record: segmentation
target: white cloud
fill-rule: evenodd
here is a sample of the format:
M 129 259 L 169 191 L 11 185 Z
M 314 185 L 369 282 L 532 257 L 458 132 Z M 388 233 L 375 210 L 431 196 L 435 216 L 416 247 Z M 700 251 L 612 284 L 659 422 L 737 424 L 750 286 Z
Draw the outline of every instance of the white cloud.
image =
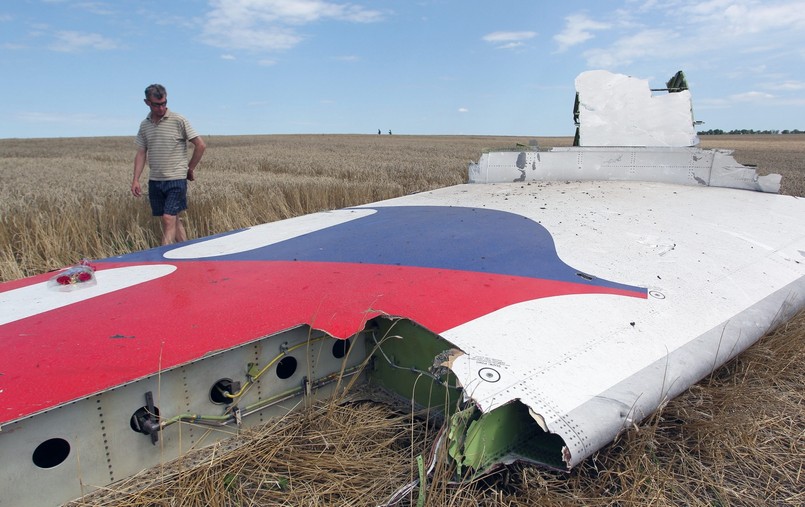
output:
M 282 28 L 267 29 L 226 26 L 219 22 L 206 25 L 203 38 L 206 43 L 215 47 L 236 50 L 258 50 L 273 51 L 290 49 L 302 41 L 302 37 L 291 30 Z
M 365 8 L 359 5 L 321 0 L 212 0 L 212 10 L 207 14 L 203 31 L 203 40 L 210 45 L 223 48 L 262 51 L 274 51 L 290 49 L 302 41 L 304 37 L 297 33 L 295 27 L 321 20 L 328 19 L 347 22 L 366 23 L 381 21 L 386 16 L 381 11 Z
M 538 34 L 532 31 L 499 31 L 497 32 L 493 32 L 483 36 L 482 40 L 492 43 L 504 43 L 517 42 L 533 38 Z
M 105 2 L 83 1 L 85 2 L 76 2 L 75 7 L 82 9 L 94 14 L 101 15 L 111 15 L 114 11 L 108 6 L 110 5 Z
M 532 38 L 536 36 L 536 32 L 528 31 L 518 31 L 514 32 L 493 32 L 488 34 L 483 37 L 483 40 L 490 42 L 502 42 L 517 41 Z
M 704 2 L 689 2 L 683 9 L 683 14 L 689 13 L 693 22 L 715 25 L 722 36 L 736 37 L 761 33 L 767 33 L 779 28 L 798 29 L 805 29 L 805 10 L 800 0 L 792 0 L 772 2 L 763 2 L 755 0 L 711 0 Z
M 793 81 L 790 80 L 779 83 L 768 84 L 766 87 L 772 90 L 783 91 L 794 91 L 805 90 L 805 82 L 799 81 Z
M 87 49 L 100 50 L 109 50 L 116 49 L 118 46 L 115 41 L 97 33 L 90 33 L 71 31 L 60 31 L 55 34 L 56 41 L 50 45 L 50 49 L 61 52 L 74 52 Z
M 610 69 L 620 66 L 628 65 L 637 60 L 648 58 L 668 57 L 676 54 L 682 44 L 678 44 L 675 40 L 679 36 L 674 32 L 658 29 L 642 30 L 632 35 L 622 37 L 609 47 L 593 49 L 583 52 L 588 64 L 593 68 L 601 68 Z
M 564 30 L 554 37 L 561 51 L 592 38 L 595 31 L 608 29 L 615 37 L 612 41 L 584 52 L 588 66 L 609 68 L 626 66 L 633 63 L 671 59 L 679 60 L 693 58 L 701 61 L 702 55 L 735 54 L 777 55 L 781 51 L 790 51 L 800 46 L 805 25 L 805 7 L 802 0 L 678 0 L 661 2 L 630 0 L 635 8 L 628 10 L 613 11 L 607 21 L 611 24 L 591 21 L 583 15 L 568 16 Z M 646 23 L 653 23 L 650 29 Z
M 753 91 L 743 93 L 731 95 L 730 97 L 733 101 L 742 102 L 756 102 L 768 100 L 773 99 L 774 95 L 762 92 Z
M 566 24 L 564 29 L 552 38 L 558 43 L 559 47 L 558 51 L 562 52 L 573 46 L 586 42 L 594 37 L 593 31 L 598 31 L 610 29 L 612 24 L 590 20 L 585 14 L 575 14 L 565 18 Z
M 236 58 L 234 55 L 228 54 L 224 54 L 219 57 L 223 60 L 236 60 Z
M 524 46 L 525 44 L 521 42 L 509 42 L 511 43 L 503 44 L 496 47 L 499 49 L 513 49 L 515 48 Z
M 459 113 L 468 113 L 469 111 L 469 109 L 465 107 L 460 107 L 458 110 Z
M 213 14 L 217 13 L 226 17 L 245 21 L 246 16 L 268 22 L 278 22 L 290 24 L 305 24 L 322 19 L 333 19 L 354 22 L 370 22 L 382 20 L 383 16 L 381 12 L 376 10 L 366 9 L 358 5 L 320 0 L 264 0 L 260 1 L 248 0 L 213 0 L 212 4 L 214 8 Z
M 532 31 L 499 31 L 497 32 L 493 32 L 483 36 L 481 40 L 494 44 L 497 49 L 512 49 L 524 46 L 525 44 L 523 41 L 536 37 L 537 33 Z

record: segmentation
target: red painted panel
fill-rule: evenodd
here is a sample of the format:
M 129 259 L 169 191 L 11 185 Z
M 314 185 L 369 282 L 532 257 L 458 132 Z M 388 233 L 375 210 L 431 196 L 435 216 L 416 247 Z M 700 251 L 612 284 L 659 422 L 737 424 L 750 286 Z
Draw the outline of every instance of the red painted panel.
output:
M 367 320 L 381 313 L 409 318 L 438 333 L 493 311 L 521 301 L 564 294 L 605 293 L 644 297 L 644 293 L 586 284 L 445 269 L 344 263 L 277 261 L 196 261 L 175 263 L 178 269 L 167 276 L 1 326 L 5 355 L 1 362 L 0 393 L 2 412 L 1 422 L 8 422 L 202 357 L 210 352 L 222 350 L 305 324 L 342 339 L 362 329 Z M 110 262 L 99 265 L 99 270 L 130 265 Z M 47 276 L 26 279 L 26 285 L 47 280 Z M 17 281 L 4 289 L 21 285 Z

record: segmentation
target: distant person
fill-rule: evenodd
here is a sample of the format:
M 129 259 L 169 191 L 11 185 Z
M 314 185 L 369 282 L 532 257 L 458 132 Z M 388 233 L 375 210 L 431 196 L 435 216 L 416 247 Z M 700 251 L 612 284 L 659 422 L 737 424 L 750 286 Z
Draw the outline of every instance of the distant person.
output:
M 381 135 L 381 129 L 378 129 L 378 135 Z
M 163 85 L 153 84 L 145 89 L 145 103 L 150 109 L 148 116 L 141 122 L 136 139 L 137 151 L 134 162 L 134 170 L 131 191 L 135 197 L 141 197 L 142 191 L 139 180 L 147 159 L 149 168 L 148 194 L 153 216 L 161 217 L 162 233 L 162 244 L 167 245 L 188 239 L 179 213 L 187 209 L 187 182 L 195 179 L 194 172 L 206 148 L 204 141 L 194 130 L 186 118 L 167 109 L 167 93 Z M 188 163 L 188 141 L 194 145 L 193 154 Z
M 389 135 L 392 135 L 392 131 L 390 129 L 388 132 Z

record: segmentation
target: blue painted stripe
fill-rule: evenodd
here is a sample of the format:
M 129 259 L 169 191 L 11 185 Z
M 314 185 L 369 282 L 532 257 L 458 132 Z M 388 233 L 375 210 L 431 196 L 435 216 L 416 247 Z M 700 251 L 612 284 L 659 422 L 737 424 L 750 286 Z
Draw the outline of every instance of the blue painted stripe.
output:
M 582 275 L 559 259 L 552 236 L 542 225 L 515 213 L 477 208 L 429 206 L 378 207 L 374 214 L 271 245 L 231 255 L 205 258 L 204 261 L 275 261 L 326 262 L 410 266 L 509 275 L 579 283 L 646 292 L 642 289 Z M 172 247 L 158 248 L 115 258 L 123 262 L 156 262 L 165 260 L 162 255 Z

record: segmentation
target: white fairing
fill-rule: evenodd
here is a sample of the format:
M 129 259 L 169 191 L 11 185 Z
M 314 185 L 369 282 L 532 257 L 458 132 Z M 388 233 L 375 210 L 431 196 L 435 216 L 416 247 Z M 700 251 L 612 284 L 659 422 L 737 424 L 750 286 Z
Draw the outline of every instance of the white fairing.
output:
M 461 200 L 484 202 L 486 208 L 514 211 L 541 223 L 553 236 L 560 259 L 583 272 L 649 289 L 647 300 L 609 295 L 566 295 L 524 302 L 484 316 L 441 334 L 465 352 L 451 366 L 470 397 L 485 413 L 517 399 L 526 404 L 550 432 L 562 435 L 569 449 L 568 467 L 576 464 L 613 439 L 618 432 L 641 419 L 753 343 L 769 329 L 805 304 L 805 199 L 752 192 L 662 184 L 640 184 L 617 182 L 557 182 L 536 184 L 468 186 Z M 451 204 L 449 196 L 441 194 L 443 204 Z
M 484 153 L 477 163 L 469 163 L 468 177 L 469 183 L 496 183 L 529 181 L 596 180 L 647 181 L 744 189 L 775 193 L 779 192 L 781 176 L 777 174 L 759 176 L 754 168 L 740 164 L 733 159 L 731 150 L 704 150 L 695 146 L 699 143 L 693 118 L 690 92 L 685 90 L 653 95 L 647 81 L 605 71 L 597 70 L 581 73 L 576 80 L 579 131 L 578 146 L 553 149 L 549 151 L 528 150 Z
M 675 147 L 696 146 L 698 142 L 693 120 L 691 95 L 688 90 L 652 95 L 648 81 L 602 70 L 582 72 L 576 79 L 575 83 L 579 99 L 580 146 L 624 146 Z

